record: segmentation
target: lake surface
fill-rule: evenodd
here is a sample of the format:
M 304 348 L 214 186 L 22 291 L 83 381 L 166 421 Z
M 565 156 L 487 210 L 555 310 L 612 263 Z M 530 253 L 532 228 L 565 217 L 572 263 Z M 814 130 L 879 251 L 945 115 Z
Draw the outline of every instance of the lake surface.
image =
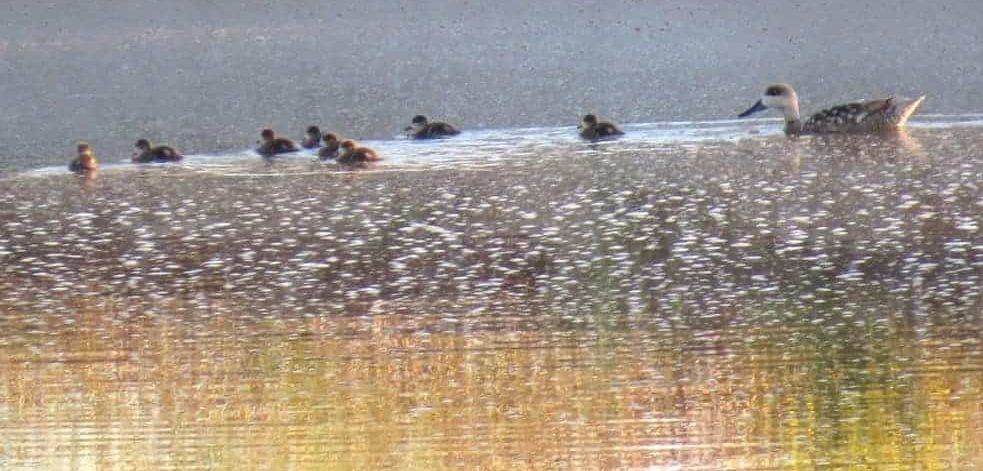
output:
M 683 0 L 598 2 L 593 0 L 417 0 L 412 3 L 374 0 L 350 3 L 319 0 L 233 0 L 224 2 L 137 0 L 107 2 L 46 1 L 0 1 L 0 173 L 67 161 L 78 140 L 90 141 L 99 156 L 128 156 L 138 138 L 174 145 L 189 153 L 225 153 L 254 143 L 264 127 L 297 139 L 311 123 L 360 139 L 388 139 L 405 127 L 413 115 L 422 114 L 470 129 L 574 125 L 589 111 L 620 122 L 722 119 L 735 116 L 753 103 L 771 82 L 795 84 L 805 114 L 847 101 L 892 96 L 928 96 L 919 113 L 970 113 L 983 111 L 983 3 L 978 0 L 892 1 Z
M 571 127 L 473 132 L 438 143 L 371 142 L 388 160 L 373 170 L 345 173 L 303 154 L 268 162 L 248 153 L 192 156 L 179 167 L 105 163 L 94 178 L 77 178 L 58 167 L 6 174 L 0 183 L 0 467 L 6 469 L 815 469 L 974 469 L 983 465 L 983 234 L 983 127 L 976 117 L 922 117 L 903 135 L 785 138 L 774 121 L 629 125 L 626 139 L 593 144 L 576 141 Z

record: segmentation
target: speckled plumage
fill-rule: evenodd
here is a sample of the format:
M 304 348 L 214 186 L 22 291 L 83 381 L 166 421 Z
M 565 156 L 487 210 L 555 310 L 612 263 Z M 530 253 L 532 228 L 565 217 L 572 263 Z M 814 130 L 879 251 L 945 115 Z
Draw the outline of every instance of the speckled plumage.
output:
M 818 134 L 844 132 L 853 133 L 876 132 L 892 129 L 904 126 L 910 116 L 925 97 L 914 99 L 890 98 L 864 101 L 845 104 L 826 109 L 812 115 L 802 126 L 801 133 L 806 134 Z

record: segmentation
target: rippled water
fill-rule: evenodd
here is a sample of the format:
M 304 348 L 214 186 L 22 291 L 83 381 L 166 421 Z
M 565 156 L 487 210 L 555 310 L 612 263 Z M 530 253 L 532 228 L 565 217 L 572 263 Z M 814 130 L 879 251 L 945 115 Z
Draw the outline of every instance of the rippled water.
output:
M 567 128 L 480 132 L 437 143 L 376 142 L 388 163 L 368 172 L 343 172 L 302 155 L 268 162 L 251 155 L 193 156 L 182 166 L 107 165 L 95 178 L 78 178 L 53 169 L 6 176 L 0 188 L 0 468 L 337 468 L 904 469 L 971 469 L 983 460 L 983 368 L 981 332 L 983 257 L 983 128 L 971 118 L 926 120 L 902 136 L 785 139 L 774 122 L 639 125 L 623 140 L 594 144 L 578 142 Z

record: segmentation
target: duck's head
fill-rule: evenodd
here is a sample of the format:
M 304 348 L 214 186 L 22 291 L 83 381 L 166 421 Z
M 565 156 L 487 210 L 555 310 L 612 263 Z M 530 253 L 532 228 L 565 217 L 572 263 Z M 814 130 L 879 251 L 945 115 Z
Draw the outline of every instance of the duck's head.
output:
M 263 129 L 261 132 L 261 137 L 263 141 L 267 142 L 271 141 L 275 138 L 275 134 L 273 130 L 271 129 Z
M 428 124 L 428 120 L 425 116 L 421 115 L 417 115 L 412 118 L 411 123 L 410 130 L 418 130 L 424 128 Z
M 355 146 L 355 142 L 349 139 L 345 139 L 347 140 L 342 141 L 340 145 L 341 148 L 350 151 L 354 150 Z
M 592 114 L 587 114 L 583 116 L 582 121 L 582 126 L 593 126 L 597 124 L 598 123 L 598 119 L 596 115 Z
M 787 84 L 774 84 L 767 87 L 762 97 L 752 106 L 738 116 L 743 118 L 760 111 L 770 108 L 782 111 L 787 116 L 793 114 L 798 115 L 798 100 L 797 95 L 793 88 Z
M 308 127 L 306 131 L 307 135 L 313 138 L 318 138 L 321 136 L 321 132 L 318 126 L 313 125 Z
M 325 132 L 322 137 L 324 142 L 326 143 L 330 143 L 337 142 L 339 137 L 335 134 L 330 132 Z
M 150 150 L 151 146 L 149 141 L 146 139 L 139 139 L 135 144 L 136 149 L 140 151 L 145 151 Z
M 90 144 L 84 141 L 77 143 L 77 153 L 80 155 L 91 154 L 92 150 Z

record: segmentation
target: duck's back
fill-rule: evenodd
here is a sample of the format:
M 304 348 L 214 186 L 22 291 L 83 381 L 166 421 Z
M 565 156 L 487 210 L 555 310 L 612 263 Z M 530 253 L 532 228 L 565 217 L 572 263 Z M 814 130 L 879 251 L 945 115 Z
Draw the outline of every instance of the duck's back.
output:
M 413 136 L 418 139 L 427 139 L 458 135 L 461 132 L 448 123 L 440 122 L 433 122 L 428 124 Z
M 154 160 L 165 162 L 176 162 L 182 160 L 183 156 L 170 146 L 158 146 L 153 148 L 150 152 Z
M 914 99 L 910 99 L 894 97 L 888 98 L 855 102 L 837 106 L 823 110 L 811 116 L 803 125 L 803 132 L 813 134 L 836 133 L 854 133 L 875 132 L 898 128 L 904 125 L 920 104 L 924 96 Z
M 585 139 L 592 140 L 601 139 L 609 137 L 613 137 L 623 135 L 624 133 L 618 126 L 611 122 L 601 121 L 594 125 L 583 127 L 580 132 L 580 136 Z
M 269 156 L 298 151 L 299 149 L 295 143 L 289 139 L 285 138 L 276 138 L 270 141 L 262 143 L 259 148 L 256 149 L 257 153 L 264 156 Z

